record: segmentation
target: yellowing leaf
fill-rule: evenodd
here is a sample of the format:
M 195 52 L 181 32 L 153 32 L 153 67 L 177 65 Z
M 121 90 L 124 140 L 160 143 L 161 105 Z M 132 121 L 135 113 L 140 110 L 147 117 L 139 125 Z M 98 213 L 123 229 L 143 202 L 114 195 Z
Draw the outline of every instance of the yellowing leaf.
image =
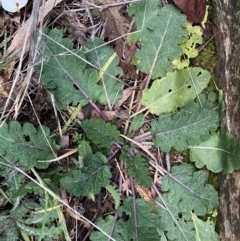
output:
M 188 22 L 186 26 L 187 31 L 188 29 L 189 35 L 189 39 L 184 43 L 180 45 L 182 49 L 184 54 L 185 54 L 185 58 L 183 60 L 179 58 L 179 59 L 174 60 L 173 63 L 178 69 L 182 69 L 185 67 L 189 66 L 189 59 L 191 58 L 195 58 L 198 54 L 197 44 L 202 44 L 202 35 L 203 33 L 200 26 L 192 25 L 192 23 Z
M 194 213 L 192 213 L 192 218 L 196 232 L 195 239 L 197 241 L 219 241 L 219 239 L 218 235 L 215 231 L 215 224 L 208 218 L 209 219 L 205 222 L 198 218 L 196 214 Z
M 150 89 L 145 89 L 143 92 L 142 105 L 147 107 L 151 113 L 159 115 L 161 113 L 165 113 L 175 111 L 178 107 L 182 107 L 190 101 L 196 98 L 196 97 L 207 85 L 210 79 L 210 75 L 209 72 L 200 68 L 189 68 L 169 73 L 165 78 L 159 79 L 154 81 Z
M 197 48 L 197 45 L 201 45 L 202 43 L 202 38 L 203 32 L 202 28 L 205 28 L 205 24 L 207 20 L 209 6 L 207 6 L 205 15 L 204 19 L 201 24 L 203 26 L 201 27 L 197 25 L 192 25 L 194 24 L 188 21 L 186 25 L 186 29 L 187 29 L 189 33 L 189 37 L 187 41 L 184 43 L 180 45 L 185 55 L 184 58 L 179 58 L 172 61 L 174 62 L 172 62 L 176 67 L 178 69 L 182 69 L 188 66 L 189 66 L 190 60 L 190 58 L 196 58 L 199 52 Z

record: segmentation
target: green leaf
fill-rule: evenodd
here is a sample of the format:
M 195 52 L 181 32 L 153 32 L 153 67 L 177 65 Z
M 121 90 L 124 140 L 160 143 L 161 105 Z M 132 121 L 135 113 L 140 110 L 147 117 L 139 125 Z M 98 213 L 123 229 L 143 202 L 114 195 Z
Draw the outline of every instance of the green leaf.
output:
M 74 170 L 70 172 L 69 176 L 62 178 L 60 182 L 63 188 L 67 189 L 70 193 L 77 196 L 82 195 L 86 196 L 91 193 L 95 194 L 99 193 L 101 188 L 105 187 L 109 184 L 111 176 L 110 168 L 107 164 L 108 161 L 106 157 L 100 153 L 90 154 L 84 158 L 84 167 L 80 170 Z
M 85 55 L 81 53 L 69 53 L 66 49 L 72 51 L 73 47 L 73 44 L 71 40 L 63 37 L 63 33 L 56 29 L 51 30 L 47 36 L 50 37 L 45 39 L 44 58 L 47 60 L 43 62 L 43 66 L 36 66 L 39 71 L 42 67 L 42 73 L 41 82 L 54 96 L 56 103 L 60 109 L 67 109 L 67 106 L 71 104 L 71 105 L 75 106 L 81 103 L 81 106 L 87 105 L 88 101 L 84 95 L 77 88 L 71 79 L 74 79 L 91 99 L 96 100 L 98 95 L 100 91 L 96 84 L 98 80 L 98 75 L 97 71 L 93 69 L 87 68 L 87 64 L 85 59 Z M 64 46 L 62 47 L 58 45 L 58 44 Z M 55 42 L 51 41 L 52 38 Z M 59 44 L 54 43 L 56 42 Z
M 86 43 L 85 47 L 88 51 L 86 55 L 87 60 L 94 65 L 100 70 L 104 70 L 104 74 L 102 71 L 98 71 L 101 76 L 99 85 L 101 90 L 98 97 L 98 101 L 102 104 L 108 104 L 109 109 L 112 109 L 112 105 L 116 103 L 120 99 L 122 95 L 123 84 L 120 81 L 116 80 L 116 76 L 122 76 L 122 70 L 119 66 L 119 59 L 111 47 L 107 46 L 101 47 L 98 46 L 102 46 L 106 43 L 98 38 L 92 39 L 90 38 Z
M 42 230 L 39 228 L 37 228 L 30 226 L 24 224 L 19 221 L 18 220 L 17 225 L 23 232 L 24 232 L 31 236 L 40 237 L 40 235 L 43 239 L 44 240 L 52 240 L 60 237 L 62 232 L 61 226 L 60 225 L 57 227 L 52 226 L 48 227 L 44 227 Z
M 201 168 L 205 165 L 210 171 L 217 173 L 223 170 L 225 174 L 226 173 L 230 173 L 235 170 L 240 170 L 240 145 L 236 137 L 235 137 L 223 128 L 221 128 L 220 131 L 212 136 L 206 141 L 199 143 L 198 146 L 190 146 L 190 160 L 194 162 L 197 168 Z
M 58 215 L 56 209 L 52 209 L 52 207 L 58 203 L 54 200 L 47 200 L 45 199 L 47 198 L 42 195 L 39 194 L 37 202 L 31 201 L 26 201 L 25 199 L 25 202 L 20 204 L 17 208 L 11 211 L 10 216 L 14 219 L 26 224 L 29 225 L 37 224 L 41 227 L 43 219 L 45 219 L 45 223 L 47 224 L 51 224 L 54 219 L 57 219 Z M 42 210 L 44 210 L 46 202 L 47 202 L 47 209 L 49 206 L 49 210 L 47 211 L 43 214 Z M 29 214 L 29 210 L 32 210 L 31 214 Z
M 114 186 L 109 185 L 107 186 L 106 187 L 107 191 L 109 192 L 112 197 L 113 197 L 115 206 L 115 210 L 117 210 L 120 205 L 121 195 L 115 188 Z
M 104 122 L 104 120 L 100 119 L 89 119 L 91 120 L 86 120 L 82 122 L 82 128 L 86 134 L 89 139 L 94 143 L 102 147 L 110 148 L 114 141 L 119 141 L 120 139 L 119 137 L 120 133 L 117 129 L 116 126 L 112 125 L 109 123 Z
M 194 240 L 195 233 L 193 227 L 194 229 L 193 223 L 191 219 L 190 211 L 188 210 L 183 210 L 177 203 L 173 203 L 169 201 L 168 195 L 163 194 L 161 201 L 158 197 L 156 200 L 157 208 L 157 214 L 160 218 L 160 221 L 158 225 L 159 229 L 160 229 L 165 232 L 166 235 L 168 239 L 166 240 L 183 241 L 190 241 Z
M 38 194 L 37 202 L 25 200 L 19 204 L 16 208 L 11 211 L 9 216 L 14 224 L 15 223 L 18 228 L 23 232 L 23 231 L 29 235 L 35 236 L 36 241 L 42 235 L 43 240 L 52 240 L 58 238 L 62 232 L 62 225 L 55 225 L 58 217 L 56 209 L 51 209 L 58 203 L 54 200 L 48 199 L 44 196 Z M 46 209 L 44 213 L 42 211 Z
M 137 115 L 133 118 L 132 122 L 131 129 L 135 131 L 138 130 L 142 125 L 143 127 L 144 121 L 145 116 L 141 113 Z
M 29 181 L 31 182 L 25 183 L 20 185 L 16 191 L 13 191 L 11 197 L 11 199 L 14 199 L 18 197 L 23 197 L 28 193 L 39 192 L 37 193 L 42 194 L 43 192 L 43 190 L 39 188 L 39 187 L 36 183 Z
M 157 215 L 152 212 L 152 208 L 151 204 L 147 203 L 142 199 L 136 199 L 136 214 L 137 216 L 136 221 L 136 225 L 135 225 L 133 205 L 133 201 L 131 197 L 124 200 L 124 201 L 122 206 L 118 209 L 118 212 L 121 217 L 115 224 L 113 217 L 109 216 L 106 217 L 105 220 L 102 219 L 98 221 L 97 225 L 109 234 L 112 228 L 114 227 L 113 232 L 111 236 L 117 241 L 130 241 L 128 240 L 137 241 L 160 241 L 160 235 L 158 232 L 159 219 Z M 102 233 L 98 231 L 92 232 L 90 239 L 93 241 L 98 240 L 104 240 L 106 239 Z M 128 219 L 126 221 L 126 215 L 128 215 Z
M 37 165 L 37 160 L 49 160 L 55 158 L 56 154 L 52 151 L 60 149 L 56 144 L 56 138 L 52 137 L 50 131 L 46 126 L 42 126 L 42 130 L 39 126 L 37 129 L 31 124 L 27 123 L 22 126 L 16 121 L 12 121 L 8 123 L 2 123 L 0 130 L 0 155 L 13 164 L 17 164 L 25 168 L 29 169 Z M 44 167 L 48 166 L 48 164 L 44 162 Z
M 193 222 L 191 211 L 192 209 L 198 215 L 203 215 L 207 213 L 209 208 L 211 210 L 217 207 L 218 203 L 217 193 L 211 185 L 206 184 L 207 176 L 203 171 L 198 171 L 196 172 L 193 166 L 188 164 L 182 164 L 181 166 L 173 168 L 172 174 L 180 183 L 184 183 L 184 187 L 171 179 L 167 176 L 164 177 L 162 187 L 162 191 L 165 192 L 160 200 L 159 198 L 156 199 L 157 209 L 157 213 L 155 214 L 151 212 L 152 208 L 151 204 L 147 203 L 142 199 L 136 199 L 136 219 L 134 218 L 133 199 L 129 198 L 125 199 L 122 206 L 117 210 L 120 217 L 117 222 L 111 215 L 101 220 L 96 224 L 106 232 L 111 235 L 112 238 L 118 241 L 141 240 L 148 241 L 157 240 L 155 241 L 164 240 L 185 241 L 194 240 L 201 230 L 200 226 Z M 101 232 L 96 231 L 91 234 L 91 240 L 104 240 L 105 238 Z M 206 222 L 204 227 L 209 229 L 208 223 Z M 210 232 L 209 238 L 212 237 L 212 232 Z M 196 199 L 194 197 L 197 192 Z
M 204 215 L 208 213 L 213 209 L 218 207 L 219 202 L 217 193 L 213 186 L 207 183 L 208 178 L 207 174 L 203 171 L 196 171 L 193 165 L 184 163 L 179 166 L 175 166 L 171 169 L 171 173 L 176 180 L 174 180 L 168 176 L 164 176 L 161 188 L 163 192 L 166 192 L 168 199 L 170 203 L 179 205 L 182 211 L 188 212 L 193 211 L 197 215 Z
M 136 42 L 140 40 L 141 38 L 140 32 L 147 28 L 148 24 L 150 24 L 155 19 L 158 14 L 160 8 L 161 8 L 158 1 L 157 0 L 154 0 L 150 1 L 141 1 L 133 3 L 129 6 L 127 11 L 128 11 L 129 16 L 135 17 L 134 18 L 134 22 L 136 26 L 136 31 L 132 33 L 130 33 L 127 39 L 128 43 L 132 42 Z
M 135 179 L 136 183 L 147 188 L 150 188 L 152 183 L 152 182 L 149 171 L 149 166 L 148 161 L 139 154 L 135 155 L 131 155 L 126 152 L 125 154 L 123 149 L 122 152 L 121 159 L 123 159 L 124 160 L 129 174 Z
M 153 79 L 165 76 L 167 72 L 172 71 L 174 67 L 172 63 L 173 60 L 178 58 L 184 53 L 179 45 L 187 40 L 188 36 L 188 33 L 185 27 L 186 23 L 186 16 L 182 14 L 174 5 L 168 4 L 161 8 L 158 5 L 158 0 L 153 0 L 151 1 L 145 1 L 132 5 L 129 11 L 130 14 L 136 16 L 137 29 L 141 32 L 134 36 L 128 41 L 136 40 L 136 36 L 138 36 L 141 43 L 141 49 L 137 49 L 135 53 L 135 57 L 137 60 L 137 67 L 142 73 L 151 74 Z
M 165 113 L 175 111 L 178 107 L 182 107 L 192 100 L 194 100 L 198 94 L 200 94 L 204 88 L 206 88 L 210 80 L 210 76 L 209 72 L 200 68 L 196 67 L 194 68 L 190 68 L 168 73 L 166 77 L 154 81 L 150 89 L 144 89 L 143 92 L 142 104 L 147 107 L 152 114 L 158 114 Z
M 78 160 L 79 168 L 82 168 L 83 166 L 83 161 L 86 156 L 92 153 L 91 147 L 90 146 L 88 142 L 86 141 L 80 141 L 78 147 L 78 151 L 79 155 L 78 156 Z
M 1 226 L 0 234 L 1 240 L 8 241 L 18 241 L 19 239 L 19 231 L 16 225 L 16 224 L 13 219 L 9 218 L 10 217 L 0 215 L 0 228 Z
M 136 220 L 134 219 L 134 215 L 133 202 L 132 198 L 127 198 L 124 202 L 122 206 L 118 209 L 118 213 L 121 214 L 126 213 L 129 217 L 128 221 L 125 221 L 121 218 L 117 223 L 115 227 L 114 232 L 118 233 L 122 238 L 122 239 L 126 241 L 130 240 L 147 241 L 145 240 L 159 241 L 160 237 L 157 231 L 159 220 L 158 216 L 152 212 L 152 205 L 146 202 L 142 199 L 136 199 Z
M 114 224 L 114 217 L 109 215 L 103 219 L 99 219 L 97 223 L 97 226 L 101 228 L 103 230 L 108 234 L 110 235 Z M 91 232 L 90 240 L 93 241 L 106 240 L 107 238 L 102 232 L 98 231 L 95 231 Z
M 224 91 L 220 90 L 217 92 L 211 92 L 207 95 L 204 93 L 199 94 L 197 100 L 198 98 L 198 103 L 200 102 L 202 106 L 202 107 L 207 108 L 211 110 L 215 110 L 218 111 L 220 120 L 225 116 L 225 105 L 223 97 L 223 92 Z M 190 103 L 189 103 L 190 105 L 192 104 Z
M 136 220 L 134 219 L 133 198 L 127 198 L 124 202 L 122 206 L 118 209 L 118 213 L 123 217 L 117 223 L 115 227 L 114 232 L 118 233 L 122 238 L 122 240 L 128 241 L 131 240 L 145 241 L 149 240 L 154 241 L 159 241 L 160 236 L 157 230 L 159 223 L 159 218 L 156 214 L 152 213 L 152 205 L 146 202 L 142 199 L 136 199 Z M 128 215 L 128 221 L 124 221 L 124 214 Z M 138 234 L 138 239 L 136 236 L 136 231 Z
M 209 219 L 205 222 L 198 218 L 196 214 L 194 213 L 192 213 L 192 220 L 193 220 L 196 232 L 195 239 L 197 241 L 218 241 L 220 240 L 218 235 L 215 231 L 215 226 L 213 222 L 208 218 Z
M 151 126 L 151 132 L 153 136 L 153 140 L 154 144 L 158 147 L 164 152 L 169 152 L 172 146 L 178 151 L 182 151 L 188 148 L 189 145 L 193 145 L 199 143 L 203 140 L 208 140 L 211 131 L 215 131 L 219 125 L 219 116 L 218 111 L 213 110 L 206 108 L 202 108 L 199 106 L 195 105 L 184 109 L 180 111 L 175 114 L 169 115 L 165 114 L 160 117 L 158 121 L 152 121 Z

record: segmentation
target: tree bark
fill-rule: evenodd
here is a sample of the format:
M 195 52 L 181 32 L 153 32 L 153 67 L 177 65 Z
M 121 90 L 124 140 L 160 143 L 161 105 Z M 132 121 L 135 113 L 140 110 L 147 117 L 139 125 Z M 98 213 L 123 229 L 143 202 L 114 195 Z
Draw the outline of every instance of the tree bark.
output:
M 214 30 L 216 47 L 218 58 L 218 63 L 217 74 L 219 81 L 219 88 L 223 90 L 224 92 L 226 107 L 226 116 L 223 121 L 223 124 L 229 132 L 236 136 L 239 141 L 240 139 L 240 97 L 239 99 L 240 91 L 240 0 L 212 0 Z M 240 211 L 239 207 L 240 201 L 240 172 L 236 171 L 229 175 L 219 174 L 219 184 L 220 206 L 217 226 L 218 232 L 222 241 L 240 241 Z

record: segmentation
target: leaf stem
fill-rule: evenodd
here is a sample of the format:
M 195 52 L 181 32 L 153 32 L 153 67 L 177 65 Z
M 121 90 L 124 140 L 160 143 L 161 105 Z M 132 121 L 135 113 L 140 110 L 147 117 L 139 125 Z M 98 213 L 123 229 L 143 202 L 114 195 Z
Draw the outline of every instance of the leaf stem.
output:
M 152 135 L 150 131 L 148 131 L 140 135 L 134 137 L 133 139 L 138 141 L 139 142 L 146 141 L 147 140 L 151 140 L 152 139 Z
M 137 241 L 138 241 L 138 222 L 137 217 L 136 202 L 136 195 L 134 186 L 134 182 L 132 176 L 130 176 L 130 183 L 133 199 L 133 205 L 134 219 L 135 231 L 136 237 L 135 237 Z

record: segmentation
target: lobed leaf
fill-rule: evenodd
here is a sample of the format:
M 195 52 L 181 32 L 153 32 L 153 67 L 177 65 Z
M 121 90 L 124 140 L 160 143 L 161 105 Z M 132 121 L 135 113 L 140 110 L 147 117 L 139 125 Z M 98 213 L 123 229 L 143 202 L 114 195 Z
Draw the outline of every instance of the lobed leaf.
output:
M 184 163 L 179 166 L 175 166 L 171 169 L 171 173 L 176 180 L 174 180 L 168 176 L 164 176 L 161 188 L 167 197 L 170 203 L 180 206 L 179 207 L 182 211 L 187 212 L 193 211 L 197 215 L 204 215 L 208 213 L 215 208 L 217 208 L 219 203 L 217 191 L 213 187 L 211 184 L 207 184 L 208 178 L 207 174 L 203 171 L 196 171 L 193 165 Z
M 157 121 L 152 121 L 151 126 L 151 132 L 153 136 L 153 140 L 154 144 L 158 147 L 164 152 L 169 152 L 172 146 L 178 151 L 182 151 L 186 149 L 190 146 L 195 145 L 192 143 L 199 143 L 203 140 L 207 140 L 209 137 L 211 132 L 216 130 L 219 125 L 219 115 L 217 111 L 206 108 L 202 108 L 199 106 L 192 107 L 186 108 L 180 111 L 175 114 L 169 115 L 166 114 L 161 116 Z
M 80 103 L 82 107 L 87 104 L 89 98 L 102 104 L 108 104 L 109 108 L 120 98 L 122 94 L 123 84 L 119 81 L 116 80 L 116 76 L 122 75 L 122 71 L 120 67 L 118 67 L 119 59 L 110 47 L 104 45 L 104 42 L 97 38 L 93 40 L 89 39 L 85 46 L 89 51 L 85 53 L 79 52 L 72 52 L 73 44 L 70 39 L 63 38 L 63 33 L 56 29 L 49 32 L 48 37 L 45 41 L 44 56 L 46 60 L 43 62 L 43 66 L 38 65 L 37 69 L 42 71 L 42 75 L 41 82 L 54 96 L 56 103 L 60 109 L 66 109 L 70 104 L 74 106 L 78 105 Z M 114 59 L 110 59 L 113 55 Z
M 90 194 L 90 193 L 95 194 L 99 193 L 101 188 L 108 186 L 111 176 L 110 168 L 107 164 L 108 161 L 106 157 L 100 153 L 92 154 L 87 155 L 84 159 L 84 167 L 80 170 L 72 170 L 68 176 L 62 178 L 60 182 L 63 188 L 67 189 L 70 193 L 77 196 L 82 195 L 86 196 Z
M 129 216 L 129 220 L 125 222 L 123 218 L 119 220 L 116 226 L 114 231 L 118 233 L 122 238 L 122 239 L 126 241 L 131 240 L 135 240 L 144 241 L 149 240 L 156 241 L 160 239 L 160 236 L 157 230 L 159 221 L 159 217 L 156 214 L 152 213 L 152 208 L 151 204 L 147 203 L 142 199 L 136 199 L 136 220 L 134 219 L 134 215 L 133 202 L 132 198 L 128 198 L 124 200 L 123 204 L 118 210 L 118 212 L 121 216 L 124 213 Z M 136 235 L 138 232 L 138 238 Z
M 168 195 L 164 194 L 161 199 L 161 201 L 158 197 L 156 200 L 157 208 L 157 214 L 160 218 L 159 224 L 158 225 L 159 229 L 166 233 L 166 237 L 167 235 L 167 240 L 182 241 L 187 241 L 194 240 L 195 235 L 193 223 L 191 219 L 191 216 L 189 210 L 183 210 L 178 204 L 174 202 L 170 202 Z
M 86 120 L 82 122 L 82 128 L 86 134 L 89 139 L 94 143 L 102 147 L 110 148 L 114 141 L 117 141 L 121 139 L 119 137 L 120 133 L 117 129 L 116 126 L 112 125 L 109 123 L 104 122 L 104 120 L 100 119 L 89 119 L 91 120 Z
M 150 188 L 152 183 L 151 177 L 150 177 L 148 161 L 139 154 L 132 156 L 131 156 L 126 153 L 121 156 L 121 157 L 124 161 L 129 174 L 134 178 L 136 183 L 147 188 Z M 123 154 L 123 149 L 122 152 Z
M 56 154 L 52 151 L 60 149 L 59 148 L 56 143 L 56 138 L 51 136 L 50 130 L 44 126 L 36 128 L 31 124 L 27 123 L 21 126 L 19 122 L 15 121 L 12 121 L 8 123 L 2 123 L 0 130 L 0 155 L 4 157 L 4 159 L 13 164 L 17 164 L 27 169 L 29 169 L 37 165 L 37 160 L 49 160 L 55 158 Z M 47 163 L 42 167 L 46 167 Z
M 118 190 L 115 190 L 117 189 L 113 186 L 110 185 L 106 186 L 107 191 L 109 192 L 112 197 L 114 201 L 115 206 L 115 210 L 117 210 L 120 205 L 121 197 L 121 195 Z
M 99 89 L 97 87 L 97 82 L 98 74 L 96 70 L 87 68 L 86 58 L 84 54 L 79 52 L 74 54 L 67 51 L 67 49 L 71 52 L 73 48 L 73 44 L 71 40 L 67 38 L 63 38 L 63 33 L 56 29 L 54 29 L 48 33 L 49 38 L 45 38 L 44 58 L 47 60 L 43 62 L 43 66 L 37 66 L 37 70 L 42 70 L 41 82 L 44 86 L 46 88 L 54 95 L 55 101 L 60 109 L 67 109 L 68 105 L 77 106 L 80 102 L 82 107 L 89 102 L 73 81 L 74 79 L 77 83 L 91 99 L 96 100 L 99 93 Z
M 122 206 L 118 210 L 118 212 L 121 217 L 115 224 L 113 218 L 108 216 L 103 221 L 102 219 L 96 224 L 100 227 L 105 231 L 110 234 L 111 228 L 114 224 L 114 227 L 112 235 L 113 238 L 118 241 L 127 241 L 131 240 L 136 241 L 145 241 L 149 240 L 154 241 L 160 241 L 160 235 L 158 232 L 158 227 L 159 219 L 157 215 L 151 212 L 152 208 L 150 204 L 145 202 L 143 199 L 136 199 L 136 226 L 135 224 L 134 215 L 134 211 L 132 207 L 133 203 L 132 198 L 128 198 L 124 200 L 124 201 Z M 94 231 L 89 239 L 93 240 L 104 240 L 104 235 L 98 231 Z M 124 218 L 124 213 L 129 217 L 127 221 Z
M 151 1 L 143 1 L 131 6 L 129 12 L 130 14 L 135 16 L 136 20 L 137 29 L 139 32 L 130 37 L 130 41 L 136 40 L 141 41 L 141 49 L 136 49 L 135 56 L 137 64 L 137 68 L 142 72 L 147 74 L 151 74 L 153 79 L 165 76 L 167 72 L 174 70 L 173 60 L 179 58 L 183 53 L 182 48 L 178 45 L 188 40 L 188 33 L 185 27 L 186 23 L 186 16 L 182 14 L 174 5 L 168 4 L 161 8 L 158 4 L 158 0 L 153 0 Z

